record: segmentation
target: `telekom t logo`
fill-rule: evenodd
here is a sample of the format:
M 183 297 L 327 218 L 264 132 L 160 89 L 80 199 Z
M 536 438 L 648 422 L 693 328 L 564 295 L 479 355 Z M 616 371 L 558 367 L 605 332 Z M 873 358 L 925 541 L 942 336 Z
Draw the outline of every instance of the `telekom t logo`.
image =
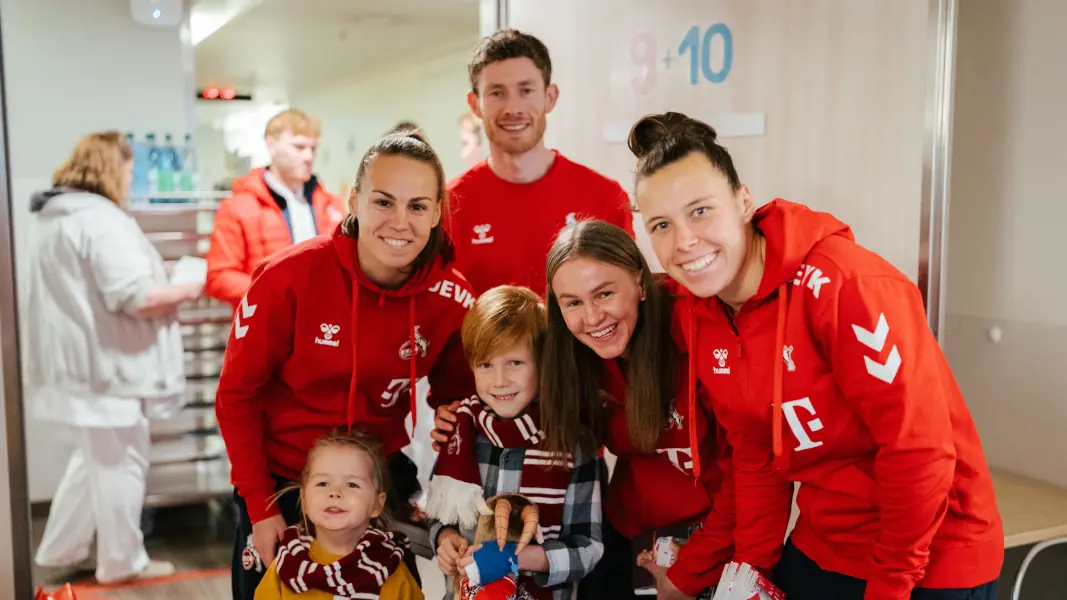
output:
M 656 448 L 657 453 L 666 454 L 672 465 L 684 474 L 691 474 L 693 466 L 691 449 L 687 448 Z
M 809 435 L 808 430 L 813 433 L 819 431 L 824 427 L 821 421 L 816 415 L 814 408 L 810 399 L 807 397 L 783 403 L 782 407 L 787 423 L 800 444 L 793 450 L 801 451 L 818 447 L 823 445 L 823 441 L 813 441 Z M 802 424 L 797 412 L 798 407 L 803 409 L 814 418 Z

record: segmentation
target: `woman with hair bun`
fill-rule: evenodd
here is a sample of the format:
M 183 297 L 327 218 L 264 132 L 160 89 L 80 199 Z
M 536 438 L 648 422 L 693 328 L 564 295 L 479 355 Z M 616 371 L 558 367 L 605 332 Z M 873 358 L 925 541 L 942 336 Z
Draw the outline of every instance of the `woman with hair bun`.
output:
M 780 198 L 758 209 L 712 127 L 678 112 L 643 117 L 632 129 L 628 146 L 637 158 L 636 198 L 654 251 L 667 273 L 689 292 L 676 306 L 697 378 L 707 388 L 714 417 L 724 427 L 733 452 L 732 486 L 736 505 L 735 559 L 775 573 L 775 580 L 790 599 L 993 599 L 1004 554 L 1004 536 L 990 475 L 974 423 L 948 365 L 926 322 L 923 300 L 916 286 L 883 258 L 857 244 L 849 227 L 832 216 Z M 799 483 L 799 519 L 783 550 L 793 483 Z M 661 598 L 682 596 L 660 572 Z

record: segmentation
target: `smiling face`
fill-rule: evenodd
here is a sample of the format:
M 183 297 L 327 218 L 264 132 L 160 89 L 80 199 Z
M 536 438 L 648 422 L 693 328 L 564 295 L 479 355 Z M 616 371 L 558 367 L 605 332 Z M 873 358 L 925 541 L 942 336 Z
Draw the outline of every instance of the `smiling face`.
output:
M 542 143 L 546 125 L 546 116 L 553 109 L 558 97 L 558 89 L 554 84 L 546 85 L 544 75 L 529 57 L 517 57 L 490 63 L 483 68 L 478 76 L 477 93 L 471 92 L 468 96 L 469 107 L 482 121 L 491 146 L 508 154 L 516 155 L 525 153 L 537 147 Z
M 476 389 L 480 399 L 492 409 L 497 416 L 506 419 L 512 419 L 522 414 L 530 403 L 536 398 L 538 390 L 538 372 L 533 351 L 528 343 L 518 343 L 475 365 L 474 370 Z
M 617 358 L 623 355 L 636 327 L 642 294 L 639 274 L 632 273 L 618 266 L 593 259 L 579 256 L 566 260 L 557 270 L 551 279 L 551 291 L 556 297 L 564 320 L 571 333 L 603 359 Z
M 365 450 L 350 446 L 326 446 L 316 449 L 310 456 L 311 463 L 308 467 L 308 477 L 302 491 L 302 507 L 309 520 L 319 529 L 334 532 L 349 532 L 368 527 L 372 518 L 380 516 L 385 506 L 386 494 L 378 488 L 374 479 L 372 459 Z
M 727 178 L 702 154 L 695 152 L 656 171 L 637 184 L 637 200 L 655 254 L 669 275 L 698 297 L 723 295 L 732 297 L 742 278 L 738 276 L 747 258 L 754 205 L 747 187 L 743 185 L 735 191 Z
M 380 154 L 369 158 L 358 192 L 350 209 L 358 218 L 359 232 L 357 247 L 360 266 L 366 276 L 380 285 L 390 286 L 402 283 L 408 276 L 407 270 L 427 245 L 432 229 L 440 223 L 441 213 L 437 174 L 432 165 L 403 156 Z

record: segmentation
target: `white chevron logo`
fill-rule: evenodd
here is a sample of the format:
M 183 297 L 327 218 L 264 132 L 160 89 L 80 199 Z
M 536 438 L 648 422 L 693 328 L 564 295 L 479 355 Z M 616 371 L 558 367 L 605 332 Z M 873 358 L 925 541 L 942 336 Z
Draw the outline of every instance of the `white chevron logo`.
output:
M 242 301 L 238 311 L 235 311 L 235 316 L 234 333 L 235 339 L 241 339 L 247 334 L 249 325 L 241 325 L 241 319 L 243 316 L 246 321 L 253 316 L 258 305 L 248 305 L 247 296 L 245 296 Z
M 864 357 L 867 372 L 872 376 L 888 384 L 892 384 L 901 365 L 901 358 L 897 346 L 893 344 L 885 363 L 880 363 L 867 356 Z M 851 325 L 859 342 L 876 352 L 881 353 L 890 331 L 885 315 L 881 312 L 874 332 L 869 331 L 858 325 Z

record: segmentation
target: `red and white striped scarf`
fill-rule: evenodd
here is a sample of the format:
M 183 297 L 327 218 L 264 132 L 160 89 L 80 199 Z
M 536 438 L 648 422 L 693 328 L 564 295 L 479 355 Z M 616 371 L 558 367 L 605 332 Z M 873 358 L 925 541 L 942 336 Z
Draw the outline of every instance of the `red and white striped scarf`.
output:
M 285 529 L 274 566 L 282 582 L 296 593 L 303 593 L 313 589 L 323 591 L 340 598 L 377 599 L 382 586 L 396 570 L 404 558 L 406 539 L 400 534 L 369 528 L 352 553 L 328 565 L 321 565 L 311 560 L 310 551 L 314 539 L 310 536 L 302 534 L 298 526 Z
M 531 403 L 525 413 L 513 419 L 500 419 L 476 395 L 462 401 L 457 411 L 458 420 L 456 429 L 446 448 L 439 455 L 434 475 L 442 475 L 481 486 L 480 473 L 475 450 L 476 434 L 480 432 L 495 448 L 526 449 L 518 493 L 537 504 L 541 534 L 550 539 L 558 537 L 561 531 L 563 510 L 574 466 L 570 456 L 559 462 L 555 455 L 542 449 L 544 434 L 539 425 L 539 405 L 535 402 Z

